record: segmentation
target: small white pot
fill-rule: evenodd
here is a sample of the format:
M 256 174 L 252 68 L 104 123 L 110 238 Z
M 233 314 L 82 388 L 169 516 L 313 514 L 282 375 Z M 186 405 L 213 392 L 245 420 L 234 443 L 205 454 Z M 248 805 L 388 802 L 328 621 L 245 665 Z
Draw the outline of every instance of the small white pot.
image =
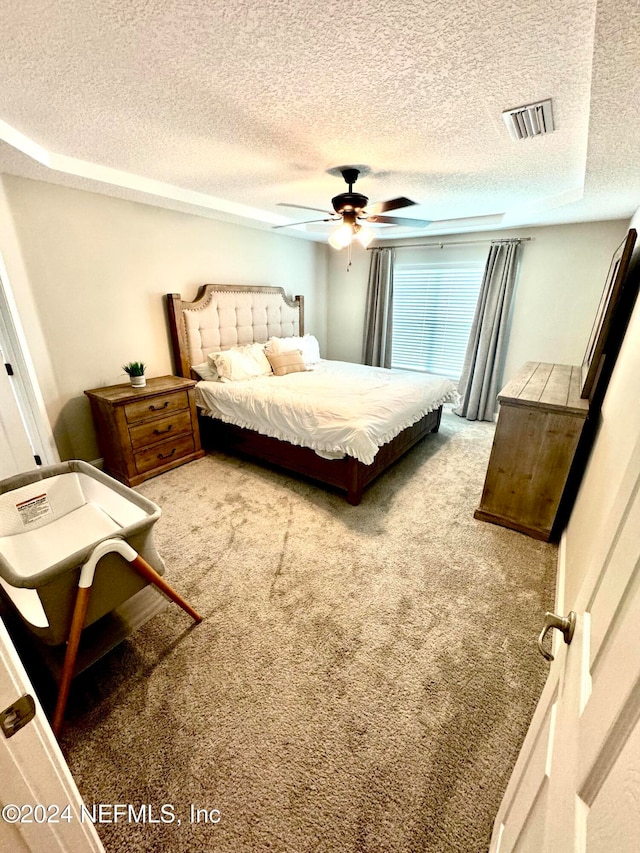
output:
M 146 378 L 143 374 L 142 376 L 130 376 L 130 381 L 131 387 L 137 388 L 146 386 Z

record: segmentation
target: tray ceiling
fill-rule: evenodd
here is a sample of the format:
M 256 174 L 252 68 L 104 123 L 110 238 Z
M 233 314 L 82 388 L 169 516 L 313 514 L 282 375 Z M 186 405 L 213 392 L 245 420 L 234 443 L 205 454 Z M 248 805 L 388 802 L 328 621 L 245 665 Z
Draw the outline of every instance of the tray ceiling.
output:
M 373 201 L 405 194 L 420 204 L 405 211 L 406 216 L 435 220 L 425 233 L 392 227 L 379 230 L 381 237 L 628 217 L 640 206 L 640 133 L 636 110 L 640 99 L 640 7 L 635 0 L 558 0 L 497 2 L 418 0 L 399 3 L 261 0 L 142 3 L 131 0 L 62 0 L 54 4 L 17 0 L 5 5 L 0 76 L 0 170 L 262 227 L 314 218 L 312 214 L 276 206 L 280 201 L 330 210 L 330 199 L 346 186 L 326 171 L 338 165 L 365 164 L 371 169 L 356 187 Z M 500 116 L 505 109 L 551 97 L 556 131 L 544 137 L 514 142 Z M 283 232 L 324 240 L 323 225 Z

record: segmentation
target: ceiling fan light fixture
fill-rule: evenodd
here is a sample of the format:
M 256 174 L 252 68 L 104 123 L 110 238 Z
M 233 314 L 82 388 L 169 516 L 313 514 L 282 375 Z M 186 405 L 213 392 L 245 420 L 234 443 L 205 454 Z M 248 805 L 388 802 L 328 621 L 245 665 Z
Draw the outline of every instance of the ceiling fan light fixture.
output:
M 372 230 L 364 226 L 360 226 L 356 235 L 356 240 L 365 248 L 367 248 L 374 238 L 374 234 Z
M 334 249 L 339 250 L 348 246 L 351 244 L 353 237 L 353 230 L 351 224 L 344 222 L 330 234 L 328 242 Z

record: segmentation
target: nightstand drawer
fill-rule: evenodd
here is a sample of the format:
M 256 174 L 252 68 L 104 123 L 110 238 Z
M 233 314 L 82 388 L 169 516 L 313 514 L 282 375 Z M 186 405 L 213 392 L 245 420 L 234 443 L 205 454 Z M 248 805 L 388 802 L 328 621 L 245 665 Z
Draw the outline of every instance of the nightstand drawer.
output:
M 185 432 L 191 432 L 192 428 L 190 410 L 185 410 L 169 416 L 152 420 L 130 428 L 129 432 L 132 448 L 138 450 L 168 439 Z
M 127 422 L 132 423 L 152 418 L 162 414 L 166 414 L 183 409 L 187 409 L 189 405 L 187 391 L 181 391 L 179 392 L 155 396 L 151 399 L 137 401 L 125 405 L 124 409 Z
M 193 435 L 189 434 L 175 439 L 158 444 L 147 450 L 139 452 L 134 455 L 136 469 L 139 474 L 143 474 L 153 469 L 158 468 L 189 454 L 194 451 L 194 442 Z

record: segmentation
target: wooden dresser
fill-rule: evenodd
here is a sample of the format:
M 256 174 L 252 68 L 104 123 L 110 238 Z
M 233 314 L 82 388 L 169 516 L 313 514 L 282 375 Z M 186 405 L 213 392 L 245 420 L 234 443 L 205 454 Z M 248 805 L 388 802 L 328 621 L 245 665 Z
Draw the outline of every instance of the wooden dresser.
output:
M 589 409 L 589 402 L 580 398 L 581 367 L 529 361 L 520 372 L 499 394 L 500 410 L 480 506 L 474 514 L 474 518 L 508 527 L 545 541 L 556 537 L 554 527 L 560 502 Z
M 204 455 L 200 440 L 195 403 L 194 381 L 172 375 L 148 379 L 145 388 L 132 388 L 128 383 L 84 391 L 89 399 L 106 472 L 129 486 L 135 486 L 149 478 Z

